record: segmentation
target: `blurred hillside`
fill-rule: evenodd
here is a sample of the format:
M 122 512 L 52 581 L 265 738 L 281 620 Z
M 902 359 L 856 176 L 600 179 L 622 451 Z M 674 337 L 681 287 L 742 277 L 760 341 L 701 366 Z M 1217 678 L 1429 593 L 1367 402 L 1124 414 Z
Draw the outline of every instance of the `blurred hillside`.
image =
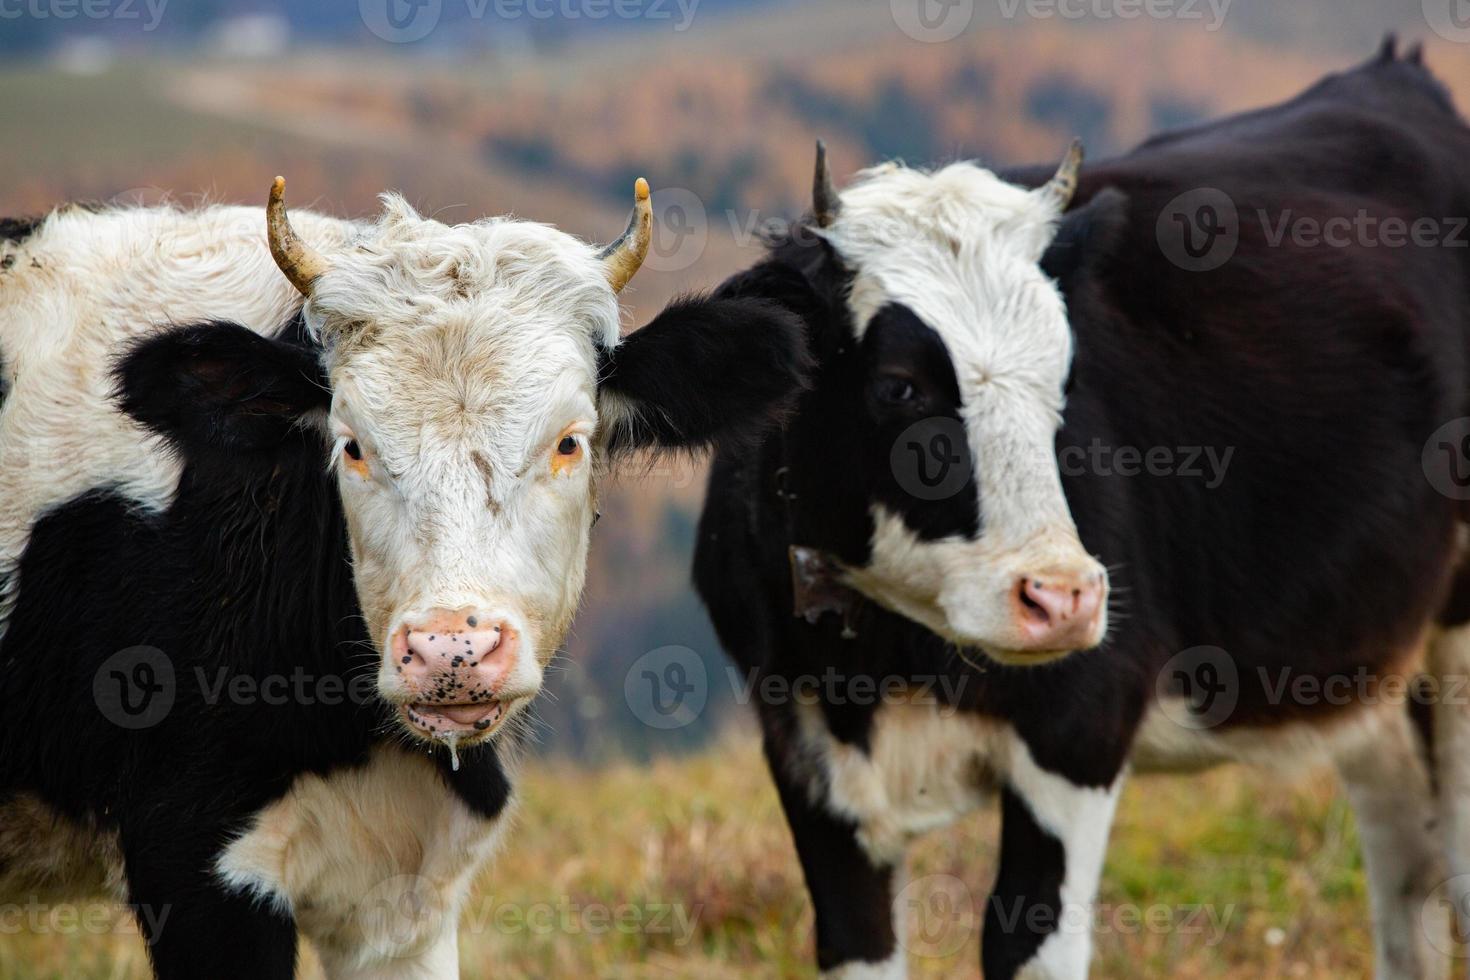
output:
M 162 199 L 263 202 L 269 177 L 288 175 L 293 204 L 348 215 L 370 215 L 379 191 L 399 188 L 424 211 L 451 222 L 506 212 L 555 223 L 588 239 L 609 240 L 625 222 L 633 178 L 649 176 L 660 213 L 655 253 L 630 290 L 630 329 L 679 292 L 708 286 L 756 257 L 759 224 L 803 210 L 815 135 L 828 139 L 839 176 L 889 156 L 920 164 L 971 156 L 997 165 L 1054 158 L 1072 135 L 1082 135 L 1094 156 L 1122 150 L 1155 130 L 1288 97 L 1322 74 L 1365 59 L 1388 28 L 1428 41 L 1428 62 L 1464 100 L 1470 93 L 1470 57 L 1428 29 L 1421 0 L 1235 1 L 1216 31 L 1196 21 L 1006 16 L 1015 5 L 978 0 L 968 30 L 941 44 L 905 35 L 894 14 L 904 0 L 701 1 L 687 23 L 494 17 L 495 7 L 443 0 L 438 27 L 415 43 L 387 44 L 366 27 L 367 0 L 323 0 L 286 4 L 173 1 L 148 32 L 137 21 L 23 17 L 0 21 L 4 110 L 0 115 L 0 214 L 35 213 L 65 199 L 152 203 Z M 704 478 L 697 470 L 656 466 L 612 490 L 597 528 L 587 606 L 541 710 L 546 745 L 587 756 L 700 743 L 737 713 L 719 649 L 687 584 L 687 565 Z M 686 727 L 662 732 L 641 725 L 624 696 L 628 668 L 648 650 L 686 646 L 704 659 L 711 679 L 709 708 Z

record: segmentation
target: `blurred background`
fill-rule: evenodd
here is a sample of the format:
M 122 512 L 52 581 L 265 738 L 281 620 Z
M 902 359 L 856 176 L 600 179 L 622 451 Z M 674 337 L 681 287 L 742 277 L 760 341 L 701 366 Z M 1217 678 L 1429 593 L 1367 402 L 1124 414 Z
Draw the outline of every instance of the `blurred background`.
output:
M 1386 30 L 1426 42 L 1428 63 L 1466 105 L 1470 82 L 1470 2 L 1454 0 L 478 0 L 0 0 L 0 216 L 36 215 L 65 200 L 131 203 L 262 202 L 274 173 L 290 178 L 292 205 L 348 216 L 372 216 L 379 191 L 399 189 L 424 212 L 452 222 L 505 213 L 553 223 L 590 240 L 611 240 L 624 226 L 635 176 L 650 178 L 657 210 L 655 251 L 626 295 L 630 330 L 678 293 L 707 287 L 759 257 L 759 228 L 807 207 L 814 137 L 827 139 L 838 178 L 888 157 L 919 165 L 972 157 L 993 165 L 1053 160 L 1076 134 L 1094 157 L 1122 151 L 1154 131 L 1290 97 L 1323 74 L 1367 59 Z M 697 464 L 651 465 L 612 487 L 596 530 L 586 604 L 540 708 L 545 784 L 529 783 L 527 850 L 516 849 L 496 871 L 526 881 L 526 894 L 666 895 L 696 904 L 703 917 L 689 947 L 642 937 L 589 958 L 549 940 L 511 975 L 633 975 L 615 963 L 662 963 L 655 975 L 787 975 L 809 969 L 810 922 L 795 865 L 730 673 L 687 578 L 704 477 Z M 1355 977 L 1368 969 L 1366 919 L 1351 823 L 1328 781 L 1262 795 L 1243 776 L 1221 775 L 1139 791 L 1125 801 L 1105 896 L 1226 895 L 1241 905 L 1220 948 L 1174 935 L 1101 941 L 1099 975 Z M 995 826 L 990 817 L 927 846 L 917 863 L 983 894 Z M 706 696 L 673 717 L 659 712 L 644 670 L 674 661 L 702 672 Z M 40 967 L 22 968 L 35 947 L 0 944 L 0 976 L 91 976 L 74 949 Z M 957 946 L 919 961 L 919 975 L 956 976 L 974 972 L 973 921 Z M 626 831 L 625 863 L 570 856 Z M 465 963 L 496 963 L 527 938 L 500 936 Z M 97 967 L 97 976 L 134 975 L 142 960 L 133 958 Z M 569 818 L 557 793 L 599 803 Z M 1215 802 L 1210 822 L 1200 823 L 1198 799 Z M 604 776 L 595 786 L 577 776 L 592 766 Z
M 650 178 L 658 213 L 655 253 L 633 284 L 627 328 L 636 328 L 678 292 L 708 287 L 757 257 L 762 223 L 798 214 L 808 203 L 813 139 L 827 139 L 838 177 L 890 157 L 921 164 L 973 157 L 994 165 L 1050 160 L 1077 134 L 1094 157 L 1123 150 L 1153 131 L 1289 96 L 1323 73 L 1365 58 L 1389 28 L 1430 41 L 1430 63 L 1456 90 L 1470 91 L 1470 50 L 1452 41 L 1463 0 L 1444 0 L 1445 23 L 1434 24 L 1429 0 L 771 0 L 0 0 L 0 214 L 32 214 L 69 199 L 121 202 L 263 201 L 271 175 L 288 175 L 293 206 L 368 217 L 383 189 L 399 189 L 424 212 L 452 222 L 505 213 L 553 223 L 590 240 L 608 240 L 622 229 L 635 176 Z M 624 479 L 602 509 L 585 609 L 541 707 L 543 749 L 581 757 L 696 747 L 731 721 L 740 678 L 731 678 L 686 577 L 704 474 L 684 463 Z M 706 666 L 709 695 L 703 710 L 658 729 L 641 722 L 652 688 L 625 680 L 640 656 L 669 647 L 686 648 Z

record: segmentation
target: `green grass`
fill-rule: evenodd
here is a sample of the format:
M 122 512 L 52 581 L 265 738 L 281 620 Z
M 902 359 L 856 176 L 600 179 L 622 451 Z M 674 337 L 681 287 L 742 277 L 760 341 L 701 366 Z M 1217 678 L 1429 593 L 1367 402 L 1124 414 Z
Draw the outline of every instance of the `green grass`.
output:
M 811 915 L 788 834 L 755 743 L 735 738 L 711 752 L 639 766 L 627 762 L 590 771 L 559 761 L 530 764 L 519 786 L 524 805 L 505 851 L 485 874 L 460 930 L 465 978 L 575 976 L 625 978 L 811 977 Z M 1099 902 L 1094 976 L 1109 978 L 1338 978 L 1368 976 L 1372 969 L 1366 902 L 1352 818 L 1328 775 L 1287 786 L 1233 768 L 1193 777 L 1140 777 L 1129 786 L 1121 804 Z M 912 976 L 924 978 L 978 977 L 978 917 L 995 861 L 996 815 L 987 810 L 917 844 L 909 862 L 915 929 L 909 952 Z M 0 977 L 122 980 L 147 976 L 141 943 L 134 935 L 40 935 L 0 934 Z M 308 951 L 306 975 L 319 976 Z M 1214 919 L 1192 910 L 1207 902 Z

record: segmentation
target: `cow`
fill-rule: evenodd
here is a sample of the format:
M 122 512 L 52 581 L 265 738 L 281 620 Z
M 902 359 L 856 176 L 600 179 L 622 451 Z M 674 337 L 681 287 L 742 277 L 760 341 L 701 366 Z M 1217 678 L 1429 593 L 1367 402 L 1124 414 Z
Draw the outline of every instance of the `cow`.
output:
M 825 977 L 904 977 L 904 857 L 908 842 L 997 798 L 1002 826 L 995 883 L 981 915 L 983 976 L 1077 978 L 1089 972 L 1093 906 L 1118 793 L 1131 769 L 1191 769 L 1228 761 L 1335 764 L 1361 827 L 1380 978 L 1435 974 L 1434 895 L 1465 911 L 1464 878 L 1442 879 L 1470 872 L 1470 717 L 1461 700 L 1389 693 L 1470 670 L 1466 481 L 1447 469 L 1470 429 L 1470 255 L 1451 240 L 1470 213 L 1470 133 L 1415 48 L 1402 55 L 1392 38 L 1370 63 L 1325 79 L 1284 105 L 1164 134 L 1085 170 L 1075 146 L 1060 167 L 993 172 L 966 161 L 927 171 L 886 163 L 836 191 L 819 143 L 812 213 L 774 236 L 762 261 L 718 286 L 712 298 L 776 301 L 802 318 L 816 366 L 792 416 L 754 447 L 719 451 L 710 472 L 692 574 L 722 643 L 756 702 L 767 759 L 814 903 L 816 959 Z M 1362 215 L 1371 235 L 1401 220 L 1396 248 L 1330 223 Z M 1334 247 L 1298 232 L 1306 218 L 1339 233 Z M 1434 242 L 1403 236 L 1424 218 L 1441 230 Z
M 775 303 L 743 299 L 679 302 L 622 339 L 618 294 L 641 265 L 652 234 L 651 196 L 640 179 L 628 232 L 601 250 L 543 223 L 498 218 L 451 226 L 421 216 L 398 194 L 385 194 L 375 221 L 286 212 L 280 177 L 266 207 L 61 207 L 39 221 L 8 220 L 0 256 L 0 706 L 0 892 L 17 901 L 45 903 L 95 891 L 132 906 L 158 978 L 291 978 L 299 933 L 311 941 L 331 978 L 457 976 L 456 916 L 471 884 L 504 837 L 528 711 L 581 595 L 599 488 L 622 457 L 645 450 L 683 451 L 748 438 L 776 417 L 801 382 L 801 326 Z

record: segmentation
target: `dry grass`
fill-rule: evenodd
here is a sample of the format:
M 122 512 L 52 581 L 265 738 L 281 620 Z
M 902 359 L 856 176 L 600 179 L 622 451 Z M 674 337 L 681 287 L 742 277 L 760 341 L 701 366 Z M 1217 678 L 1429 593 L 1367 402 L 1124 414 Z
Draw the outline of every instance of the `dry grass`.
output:
M 563 762 L 532 765 L 521 782 L 523 808 L 509 848 L 486 874 L 460 929 L 465 977 L 727 978 L 811 976 L 811 915 L 786 829 L 755 743 L 739 737 L 708 753 L 641 766 L 625 762 L 593 772 Z M 1313 777 L 1294 787 L 1268 783 L 1252 772 L 1224 770 L 1197 777 L 1137 779 L 1123 798 L 1100 901 L 1095 977 L 1243 978 L 1338 978 L 1368 976 L 1371 962 L 1362 874 L 1351 816 L 1328 776 Z M 911 973 L 922 978 L 978 977 L 978 912 L 994 865 L 997 819 L 990 811 L 916 845 L 911 861 Z M 137 935 L 95 935 L 74 927 L 67 937 L 9 928 L 0 920 L 0 977 L 140 979 L 148 974 Z

